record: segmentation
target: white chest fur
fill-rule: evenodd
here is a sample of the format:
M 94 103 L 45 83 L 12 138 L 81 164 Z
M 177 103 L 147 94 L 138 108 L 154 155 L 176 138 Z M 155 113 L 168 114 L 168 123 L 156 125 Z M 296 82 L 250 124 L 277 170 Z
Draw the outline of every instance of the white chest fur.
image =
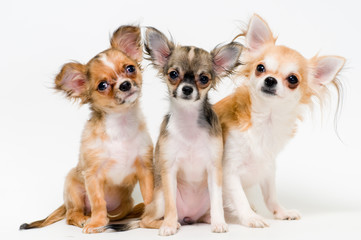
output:
M 107 115 L 105 119 L 105 129 L 108 139 L 104 141 L 97 140 L 101 148 L 99 149 L 102 151 L 101 155 L 104 160 L 103 166 L 107 169 L 106 177 L 116 185 L 121 184 L 124 178 L 135 171 L 134 163 L 137 158 L 145 155 L 151 143 L 151 139 L 146 131 L 139 131 L 139 124 L 140 114 L 135 109 L 124 113 Z
M 166 145 L 166 150 L 167 158 L 173 166 L 182 172 L 182 181 L 193 183 L 201 183 L 204 179 L 207 168 L 214 160 L 217 155 L 217 151 L 221 151 L 216 147 L 220 145 L 215 143 L 218 140 L 210 136 L 207 129 L 199 125 L 198 118 L 199 120 L 199 108 L 193 106 L 186 108 L 178 108 L 174 106 L 170 117 L 167 130 L 168 130 L 169 136 Z
M 229 133 L 225 144 L 224 161 L 224 172 L 231 171 L 240 176 L 244 187 L 251 186 L 260 182 L 269 174 L 274 172 L 275 164 L 275 158 L 292 136 L 295 126 L 299 109 L 272 108 L 266 105 L 261 108 L 253 108 L 251 113 L 252 123 L 251 127 L 245 131 L 240 131 L 240 127 L 231 129 Z

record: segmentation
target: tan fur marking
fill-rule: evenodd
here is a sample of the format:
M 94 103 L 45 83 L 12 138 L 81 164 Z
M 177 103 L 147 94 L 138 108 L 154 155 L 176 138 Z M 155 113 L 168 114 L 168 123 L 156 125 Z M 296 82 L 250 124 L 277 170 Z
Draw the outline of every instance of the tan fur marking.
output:
M 223 135 L 223 142 L 226 138 L 231 127 L 237 127 L 235 128 L 241 127 L 240 131 L 245 131 L 252 126 L 251 117 L 251 101 L 249 91 L 245 86 L 240 86 L 242 87 L 237 88 L 235 92 L 227 97 L 218 102 L 214 105 L 214 109 L 218 116 L 222 127 Z

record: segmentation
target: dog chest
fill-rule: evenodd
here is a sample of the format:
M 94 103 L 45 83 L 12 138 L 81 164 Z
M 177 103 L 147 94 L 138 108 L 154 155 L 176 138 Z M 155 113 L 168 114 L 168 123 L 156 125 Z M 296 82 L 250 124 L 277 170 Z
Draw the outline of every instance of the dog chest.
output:
M 173 122 L 171 118 L 170 120 L 168 128 L 169 135 L 165 146 L 166 158 L 173 166 L 177 167 L 182 174 L 183 180 L 189 182 L 203 182 L 208 166 L 214 162 L 217 156 L 218 146 L 215 139 L 211 137 L 206 129 L 198 126 L 196 121 L 194 124 L 185 122 L 177 122 L 178 119 Z
M 244 187 L 250 186 L 259 183 L 267 175 L 274 165 L 274 160 L 271 153 L 267 153 L 268 149 L 262 147 L 262 144 L 253 142 L 250 138 L 247 132 L 242 132 L 238 129 L 232 129 L 228 134 L 224 149 L 224 174 L 226 178 L 227 174 L 232 172 L 240 176 L 242 183 Z
M 142 156 L 146 153 L 147 148 L 150 144 L 150 140 L 146 132 L 140 131 L 138 121 L 132 115 L 128 116 L 121 115 L 119 116 L 113 116 L 106 119 L 106 131 L 108 139 L 103 142 L 102 150 L 102 154 L 105 158 L 106 166 L 108 170 L 107 173 L 107 178 L 117 185 L 122 183 L 123 180 L 129 175 L 135 173 L 135 168 L 134 164 L 137 157 Z

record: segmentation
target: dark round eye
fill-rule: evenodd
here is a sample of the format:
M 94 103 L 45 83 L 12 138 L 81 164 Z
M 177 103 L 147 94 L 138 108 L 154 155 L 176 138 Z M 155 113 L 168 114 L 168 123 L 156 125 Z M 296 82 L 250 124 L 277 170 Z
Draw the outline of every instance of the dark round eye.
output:
M 169 77 L 172 79 L 176 79 L 179 75 L 178 76 L 178 72 L 175 71 L 171 71 L 170 73 L 169 71 Z
M 258 64 L 256 69 L 258 72 L 262 72 L 261 73 L 266 71 L 266 69 L 264 65 L 263 64 L 259 64 L 259 66 Z
M 136 70 L 135 66 L 131 65 L 129 65 L 126 67 L 126 71 L 130 73 L 132 73 L 136 71 Z
M 294 75 L 289 75 L 291 76 L 287 77 L 287 81 L 291 84 L 297 84 L 298 82 L 298 78 Z
M 203 84 L 207 84 L 209 82 L 209 78 L 207 76 L 203 75 L 200 77 L 200 82 Z
M 105 81 L 101 81 L 98 86 L 98 90 L 100 91 L 104 91 L 108 88 L 109 84 Z

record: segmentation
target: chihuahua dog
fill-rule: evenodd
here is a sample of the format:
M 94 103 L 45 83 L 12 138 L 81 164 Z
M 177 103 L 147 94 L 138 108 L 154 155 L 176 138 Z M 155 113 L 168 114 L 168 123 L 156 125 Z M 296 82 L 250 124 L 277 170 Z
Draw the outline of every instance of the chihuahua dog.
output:
M 151 201 L 153 192 L 153 145 L 145 123 L 139 104 L 139 97 L 141 93 L 142 77 L 140 65 L 142 58 L 142 52 L 140 28 L 135 26 L 122 26 L 112 35 L 110 48 L 98 54 L 85 65 L 73 62 L 64 65 L 55 80 L 56 89 L 65 92 L 70 99 L 80 99 L 81 104 L 89 103 L 92 113 L 91 117 L 85 126 L 82 136 L 78 165 L 70 171 L 66 178 L 64 192 L 64 204 L 43 220 L 21 225 L 20 229 L 26 229 L 43 227 L 65 218 L 68 224 L 83 227 L 83 233 L 96 233 L 111 220 L 116 220 L 128 217 L 138 217 L 143 213 L 144 207 L 143 203 L 133 208 L 133 199 L 131 195 L 134 187 L 138 180 L 145 205 Z
M 176 45 L 163 34 L 155 28 L 148 28 L 146 32 L 146 51 L 156 69 L 167 84 L 170 103 L 170 110 L 163 120 L 158 141 L 156 146 L 154 167 L 155 175 L 155 187 L 153 200 L 146 208 L 141 220 L 133 223 L 122 225 L 112 225 L 107 227 L 115 230 L 122 231 L 139 227 L 159 229 L 159 235 L 174 235 L 182 224 L 190 224 L 198 222 L 210 223 L 213 232 L 225 232 L 229 229 L 225 223 L 222 200 L 222 163 L 223 145 L 221 127 L 217 117 L 208 100 L 208 91 L 217 84 L 220 78 L 229 74 L 238 65 L 238 61 L 242 48 L 241 44 L 233 43 L 217 47 L 210 53 L 197 47 L 183 46 Z
M 345 58 L 334 56 L 316 56 L 310 59 L 306 59 L 296 51 L 287 47 L 275 45 L 276 40 L 266 22 L 256 15 L 251 20 L 246 33 L 240 35 L 245 36 L 245 50 L 241 60 L 244 65 L 240 67 L 239 77 L 245 78 L 243 84 L 236 89 L 234 93 L 215 104 L 215 110 L 220 120 L 223 132 L 224 148 L 223 168 L 224 172 L 223 193 L 226 220 L 251 227 L 263 227 L 268 226 L 266 221 L 252 210 L 243 190 L 259 183 L 267 207 L 273 214 L 276 219 L 291 220 L 300 219 L 300 214 L 295 210 L 288 210 L 281 206 L 276 197 L 275 176 L 275 159 L 278 154 L 295 133 L 298 120 L 302 118 L 302 107 L 312 104 L 313 95 L 322 100 L 328 85 L 335 85 L 338 91 L 341 83 L 335 78 L 345 63 Z

